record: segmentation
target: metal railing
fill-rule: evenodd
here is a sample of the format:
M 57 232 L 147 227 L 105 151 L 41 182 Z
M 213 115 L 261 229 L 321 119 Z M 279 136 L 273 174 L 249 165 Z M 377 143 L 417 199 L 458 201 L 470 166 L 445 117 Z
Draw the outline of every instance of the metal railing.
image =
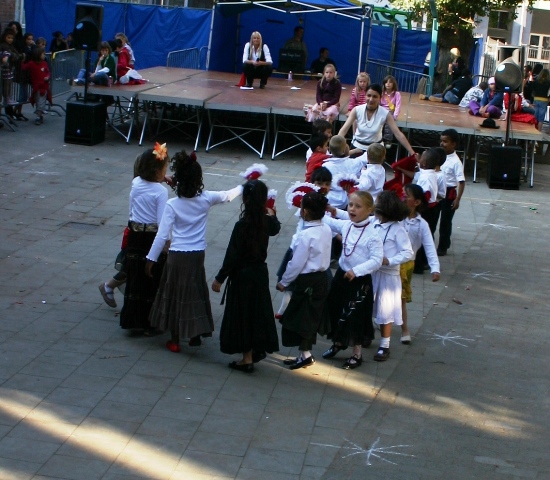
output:
M 385 76 L 390 75 L 394 76 L 397 81 L 399 92 L 416 93 L 419 87 L 419 83 L 429 86 L 431 82 L 429 75 L 422 74 L 423 66 L 404 64 L 390 64 L 386 62 L 377 60 L 367 60 L 366 69 L 370 77 L 372 83 L 377 83 L 381 85 Z
M 71 89 L 70 81 L 76 78 L 80 70 L 85 67 L 86 57 L 86 51 L 71 49 L 58 52 L 46 54 L 46 59 L 50 65 L 51 75 L 51 82 L 52 96 L 55 97 L 60 95 L 69 93 Z M 97 52 L 92 52 L 91 65 L 95 65 L 97 58 Z
M 206 69 L 208 51 L 208 47 L 203 47 L 199 48 L 192 48 L 174 51 L 168 53 L 167 62 L 167 67 L 198 69 Z

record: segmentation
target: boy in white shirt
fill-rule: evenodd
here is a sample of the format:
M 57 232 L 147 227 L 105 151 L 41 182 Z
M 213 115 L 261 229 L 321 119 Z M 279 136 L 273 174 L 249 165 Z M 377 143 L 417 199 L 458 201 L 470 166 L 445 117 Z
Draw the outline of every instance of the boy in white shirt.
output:
M 386 149 L 382 144 L 374 143 L 368 147 L 367 151 L 368 163 L 361 173 L 358 186 L 359 190 L 368 191 L 372 196 L 374 201 L 376 201 L 377 196 L 383 189 L 386 178 L 386 174 L 383 165 L 386 154 Z

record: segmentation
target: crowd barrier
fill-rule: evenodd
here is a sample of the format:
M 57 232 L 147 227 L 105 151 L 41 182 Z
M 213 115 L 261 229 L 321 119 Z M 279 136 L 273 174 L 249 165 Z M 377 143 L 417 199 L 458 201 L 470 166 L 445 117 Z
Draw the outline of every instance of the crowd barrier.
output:
M 197 69 L 206 70 L 208 59 L 208 47 L 202 47 L 200 48 L 191 48 L 169 52 L 167 59 L 167 67 Z
M 399 92 L 413 93 L 418 91 L 420 85 L 423 89 L 431 83 L 430 75 L 425 75 L 418 71 L 413 70 L 412 68 L 423 69 L 423 67 L 411 65 L 401 64 L 398 67 L 397 64 L 389 64 L 381 61 L 373 60 L 367 60 L 366 70 L 371 78 L 371 83 L 383 85 L 384 76 L 391 75 L 395 77 L 398 85 Z

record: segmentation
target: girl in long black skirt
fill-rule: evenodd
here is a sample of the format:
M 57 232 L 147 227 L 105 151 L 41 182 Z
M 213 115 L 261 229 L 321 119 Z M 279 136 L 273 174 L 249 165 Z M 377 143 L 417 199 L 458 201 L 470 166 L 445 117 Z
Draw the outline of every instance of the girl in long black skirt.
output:
M 288 262 L 285 272 L 276 288 L 282 292 L 293 282 L 293 292 L 290 302 L 281 319 L 282 327 L 282 342 L 284 346 L 299 347 L 299 354 L 296 358 L 284 360 L 284 364 L 289 366 L 292 370 L 306 367 L 313 364 L 315 360 L 311 353 L 312 345 L 316 343 L 317 332 L 324 334 L 328 323 L 325 307 L 325 303 L 328 292 L 328 284 L 325 271 L 329 269 L 332 235 L 330 227 L 322 223 L 322 219 L 325 215 L 327 200 L 321 193 L 311 192 L 303 196 L 301 204 L 300 216 L 304 221 L 303 230 L 298 234 L 293 250 L 293 258 Z
M 278 351 L 278 339 L 269 289 L 269 279 L 266 261 L 269 236 L 277 235 L 281 227 L 274 210 L 266 208 L 267 186 L 260 180 L 247 181 L 243 188 L 241 213 L 239 221 L 235 225 L 227 249 L 223 264 L 212 285 L 213 292 L 220 292 L 222 285 L 227 278 L 226 304 L 220 332 L 220 348 L 223 353 L 230 354 L 242 353 L 241 360 L 229 363 L 230 368 L 248 373 L 254 371 L 254 362 L 265 358 L 266 353 Z
M 149 313 L 157 292 L 165 261 L 166 255 L 161 255 L 150 276 L 145 273 L 146 256 L 155 238 L 168 197 L 167 189 L 160 183 L 164 181 L 169 159 L 166 146 L 157 144 L 154 149 L 150 149 L 142 153 L 140 162 L 142 166 L 139 175 L 134 178 L 130 195 L 129 233 L 126 251 L 126 275 L 127 280 L 124 297 L 124 304 L 120 314 L 120 326 L 125 329 L 143 329 L 146 334 L 154 333 L 149 322 Z

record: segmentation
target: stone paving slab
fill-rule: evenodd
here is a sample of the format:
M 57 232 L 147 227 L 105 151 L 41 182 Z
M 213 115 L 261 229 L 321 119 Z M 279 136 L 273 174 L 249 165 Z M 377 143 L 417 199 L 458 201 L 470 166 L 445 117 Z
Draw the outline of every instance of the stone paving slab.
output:
M 408 308 L 413 341 L 409 347 L 400 345 L 398 328 L 393 331 L 390 361 L 380 364 L 372 361 L 373 348 L 364 351 L 366 361 L 359 370 L 342 371 L 343 353 L 329 362 L 320 357 L 329 342 L 320 337 L 314 351 L 316 366 L 291 373 L 280 362 L 295 351 L 285 348 L 263 360 L 249 377 L 226 367 L 231 358 L 219 351 L 218 333 L 223 312 L 219 294 L 210 293 L 217 331 L 198 348 L 184 346 L 177 356 L 165 350 L 166 336 L 143 338 L 118 328 L 122 294 L 116 292 L 117 310 L 105 306 L 96 287 L 114 273 L 113 266 L 128 213 L 128 200 L 134 158 L 143 149 L 108 130 L 105 143 L 92 147 L 63 144 L 64 118 L 50 116 L 40 128 L 27 121 L 16 132 L 0 131 L 0 139 L 11 148 L 0 158 L 3 180 L 0 190 L 0 445 L 0 479 L 165 479 L 169 480 L 258 479 L 276 480 L 437 479 L 550 478 L 549 398 L 547 286 L 550 282 L 548 255 L 550 167 L 537 164 L 534 189 L 522 185 L 519 191 L 492 190 L 468 177 L 465 194 L 455 218 L 452 249 L 441 259 L 442 280 L 433 284 L 428 275 L 413 277 L 413 302 Z M 279 191 L 278 214 L 284 228 L 270 243 L 268 263 L 275 309 L 281 303 L 274 274 L 295 230 L 296 219 L 281 201 L 290 184 L 304 176 L 303 152 L 293 151 L 274 161 L 262 160 L 270 168 L 263 180 Z M 259 159 L 240 146 L 229 144 L 210 153 L 198 152 L 207 189 L 226 189 L 242 182 L 239 172 Z M 209 219 L 205 267 L 210 282 L 220 266 L 240 205 L 238 201 L 212 209 Z M 178 138 L 168 138 L 169 152 L 192 147 Z

